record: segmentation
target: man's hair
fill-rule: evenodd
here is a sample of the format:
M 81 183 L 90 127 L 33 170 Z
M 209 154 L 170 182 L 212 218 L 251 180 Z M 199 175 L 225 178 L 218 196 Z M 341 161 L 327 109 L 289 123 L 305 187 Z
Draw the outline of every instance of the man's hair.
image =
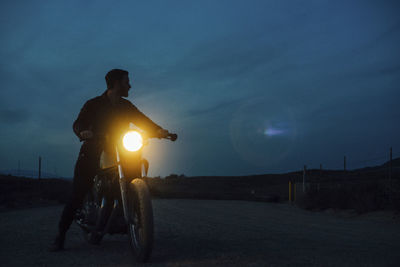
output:
M 121 81 L 124 76 L 129 74 L 128 71 L 127 71 L 120 69 L 112 69 L 106 74 L 105 78 L 107 86 L 107 89 L 111 89 L 114 85 L 115 81 Z

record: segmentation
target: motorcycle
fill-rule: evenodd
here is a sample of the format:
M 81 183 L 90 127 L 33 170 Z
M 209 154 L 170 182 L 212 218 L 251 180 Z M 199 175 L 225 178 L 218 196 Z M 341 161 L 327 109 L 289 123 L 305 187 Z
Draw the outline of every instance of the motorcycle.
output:
M 135 130 L 129 130 L 115 138 L 116 142 L 110 142 L 107 135 L 104 139 L 106 144 L 100 158 L 100 168 L 94 179 L 93 186 L 89 191 L 84 201 L 81 209 L 77 211 L 74 220 L 82 229 L 85 239 L 92 244 L 100 244 L 100 243 L 105 234 L 128 234 L 130 237 L 130 243 L 132 251 L 137 262 L 146 262 L 149 258 L 152 250 L 154 230 L 152 204 L 150 194 L 147 186 L 145 182 L 142 178 L 147 176 L 148 162 L 142 156 L 143 148 L 147 145 L 150 138 L 164 138 L 173 141 L 177 140 L 177 135 L 169 133 L 166 137 L 154 136 L 146 136 Z

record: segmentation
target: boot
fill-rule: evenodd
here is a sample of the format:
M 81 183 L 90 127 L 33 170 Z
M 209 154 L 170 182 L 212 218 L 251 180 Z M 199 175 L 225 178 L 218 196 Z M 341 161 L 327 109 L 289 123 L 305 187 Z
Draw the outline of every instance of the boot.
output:
M 59 233 L 56 237 L 54 241 L 51 245 L 49 249 L 49 251 L 53 252 L 60 251 L 64 249 L 65 235 L 66 234 Z

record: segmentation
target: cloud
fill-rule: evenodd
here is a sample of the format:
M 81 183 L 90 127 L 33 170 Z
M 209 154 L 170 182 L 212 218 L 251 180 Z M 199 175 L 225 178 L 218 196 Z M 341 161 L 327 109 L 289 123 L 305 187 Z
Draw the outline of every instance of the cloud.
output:
M 286 48 L 281 46 L 275 46 L 267 42 L 256 36 L 237 35 L 218 39 L 203 43 L 198 46 L 193 48 L 191 52 L 183 56 L 177 64 L 180 73 L 185 73 L 195 77 L 204 77 L 202 78 L 217 80 L 229 78 L 234 78 L 251 72 L 261 66 L 269 63 L 278 58 L 286 52 Z
M 396 66 L 383 67 L 379 69 L 376 70 L 376 73 L 383 75 L 389 74 L 388 75 L 392 74 L 396 74 L 396 73 L 400 72 L 400 65 L 396 65 Z M 373 74 L 372 72 L 371 74 Z
M 367 50 L 371 48 L 380 43 L 384 43 L 391 39 L 392 37 L 397 36 L 398 36 L 398 31 L 400 31 L 400 21 L 397 21 L 397 22 L 391 25 L 383 31 L 377 36 L 368 43 L 364 45 L 361 49 L 363 49 Z M 360 51 L 360 47 L 356 50 L 352 51 L 352 52 L 356 53 L 358 51 L 357 50 Z
M 212 113 L 218 112 L 218 111 L 226 109 L 236 105 L 242 102 L 244 100 L 242 99 L 235 99 L 237 100 L 228 101 L 224 101 L 219 103 L 212 106 L 206 107 L 204 108 L 192 109 L 187 112 L 190 116 L 197 116 L 206 115 Z
M 0 124 L 15 124 L 23 122 L 28 120 L 29 118 L 29 114 L 26 110 L 18 109 L 1 109 L 0 112 Z
M 148 66 L 133 65 L 134 74 L 137 78 L 137 86 L 146 88 L 146 92 L 153 92 L 159 90 L 173 90 L 179 88 L 188 88 L 188 84 L 191 88 L 201 85 L 206 91 L 210 84 L 229 82 L 241 79 L 247 79 L 261 68 L 266 65 L 274 66 L 280 57 L 284 56 L 288 48 L 287 44 L 276 44 L 270 40 L 266 40 L 262 35 L 250 34 L 234 34 L 236 35 L 227 36 L 201 42 L 191 48 L 185 53 L 176 53 L 177 60 L 166 63 L 168 64 Z

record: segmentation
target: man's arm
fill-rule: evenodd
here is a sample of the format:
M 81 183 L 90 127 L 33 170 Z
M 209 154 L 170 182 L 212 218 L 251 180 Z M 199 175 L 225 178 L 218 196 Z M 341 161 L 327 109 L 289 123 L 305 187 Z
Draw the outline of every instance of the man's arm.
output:
M 84 139 L 92 137 L 88 132 L 89 131 L 91 127 L 90 123 L 91 111 L 90 113 L 91 107 L 90 109 L 91 104 L 88 100 L 81 109 L 81 110 L 76 120 L 74 121 L 73 126 L 73 130 L 74 132 L 80 140 L 81 141 Z M 81 134 L 84 133 L 83 135 Z
M 129 111 L 129 115 L 130 119 L 135 125 L 144 130 L 147 132 L 157 135 L 162 131 L 166 131 L 161 127 L 155 123 L 145 115 L 135 106 L 131 103 L 129 102 L 127 107 Z

